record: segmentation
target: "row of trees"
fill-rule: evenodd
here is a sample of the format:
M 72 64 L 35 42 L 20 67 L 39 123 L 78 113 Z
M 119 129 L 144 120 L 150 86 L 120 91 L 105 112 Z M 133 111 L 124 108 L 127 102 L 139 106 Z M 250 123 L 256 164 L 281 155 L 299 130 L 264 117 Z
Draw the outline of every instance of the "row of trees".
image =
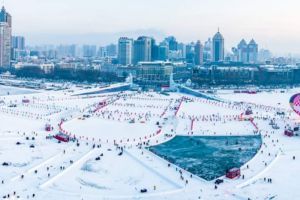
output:
M 52 70 L 50 72 L 46 73 L 39 67 L 35 66 L 29 66 L 23 68 L 17 69 L 13 68 L 9 69 L 10 72 L 18 77 L 25 78 L 42 78 L 56 80 L 77 81 L 82 82 L 86 81 L 87 82 L 109 82 L 124 81 L 123 79 L 118 77 L 115 73 L 109 72 L 104 72 L 97 70 L 91 70 L 69 69 L 64 69 L 57 67 L 56 67 Z

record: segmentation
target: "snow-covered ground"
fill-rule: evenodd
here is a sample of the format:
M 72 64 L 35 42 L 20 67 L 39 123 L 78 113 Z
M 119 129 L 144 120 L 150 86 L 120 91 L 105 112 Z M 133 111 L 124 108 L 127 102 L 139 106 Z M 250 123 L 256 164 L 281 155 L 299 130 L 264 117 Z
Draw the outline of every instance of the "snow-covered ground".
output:
M 300 121 L 299 117 L 292 112 L 288 101 L 291 96 L 299 91 L 298 89 L 267 91 L 256 94 L 236 94 L 231 91 L 218 91 L 218 95 L 224 102 L 216 102 L 172 92 L 169 96 L 152 92 L 145 93 L 131 92 L 74 96 L 74 94 L 85 93 L 84 89 L 75 89 L 71 91 L 26 91 L 25 93 L 18 88 L 0 86 L 0 93 L 0 181 L 0 197 L 27 199 L 115 199 L 192 199 L 300 199 L 297 181 L 300 177 L 298 172 L 300 168 L 300 137 L 288 137 L 283 135 L 285 125 Z M 238 135 L 247 136 L 256 134 L 262 136 L 262 145 L 257 154 L 241 167 L 241 177 L 233 180 L 221 177 L 225 181 L 216 188 L 213 181 L 207 181 L 170 163 L 145 149 L 149 145 L 158 145 L 170 140 L 177 135 L 202 136 L 231 136 Z M 76 138 L 77 142 L 61 143 L 48 136 L 55 135 L 60 131 Z M 253 109 L 252 121 L 246 119 L 244 112 L 249 107 Z M 269 124 L 271 117 L 278 123 L 279 129 L 273 129 Z M 49 132 L 45 131 L 45 126 L 48 122 L 54 129 Z M 277 110 L 286 112 L 285 116 L 276 115 Z M 28 99 L 29 103 L 22 103 L 22 99 Z M 141 189 L 147 189 L 147 193 L 141 193 Z
M 299 89 L 295 88 L 293 89 L 280 89 L 268 91 L 263 91 L 256 94 L 248 94 L 244 93 L 238 94 L 234 94 L 233 91 L 228 91 L 220 92 L 219 96 L 222 98 L 233 101 L 240 101 L 258 104 L 275 107 L 279 108 L 290 109 L 289 100 L 291 96 L 299 92 Z
M 29 89 L 26 89 L 13 87 L 0 85 L 0 96 L 13 95 L 25 94 L 29 94 L 32 93 L 37 92 L 37 91 Z

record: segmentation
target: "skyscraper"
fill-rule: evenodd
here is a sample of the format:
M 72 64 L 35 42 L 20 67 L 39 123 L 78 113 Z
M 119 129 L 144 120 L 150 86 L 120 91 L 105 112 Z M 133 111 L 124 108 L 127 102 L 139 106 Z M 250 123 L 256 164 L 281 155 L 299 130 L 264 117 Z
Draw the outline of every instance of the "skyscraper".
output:
M 164 40 L 168 43 L 169 49 L 169 51 L 177 51 L 178 49 L 178 43 L 175 37 L 174 36 L 170 36 L 168 37 Z
M 179 43 L 178 46 L 178 51 L 180 51 L 181 57 L 183 59 L 187 58 L 186 57 L 186 45 L 183 43 Z
M 22 36 L 12 36 L 12 47 L 13 49 L 24 50 L 25 48 L 25 38 Z
M 58 58 L 71 57 L 76 57 L 76 50 L 77 46 L 74 44 L 72 45 L 60 45 L 56 47 L 56 51 L 57 55 Z
M 158 50 L 158 60 L 162 61 L 166 61 L 168 58 L 169 51 L 169 47 L 167 43 L 168 42 L 163 41 L 165 42 L 161 42 L 159 45 Z
M 3 6 L 0 13 L 0 67 L 9 67 L 10 65 L 11 58 L 12 34 L 12 18 L 10 14 L 6 12 L 5 8 Z
M 117 54 L 117 46 L 114 44 L 109 44 L 111 45 L 107 45 L 106 48 L 107 56 L 110 57 L 115 57 Z
M 238 45 L 237 47 L 238 61 L 243 63 L 247 63 L 248 61 L 248 46 L 245 40 L 243 38 Z
M 151 61 L 151 48 L 152 38 L 144 36 L 140 36 L 137 40 L 134 41 L 134 63 L 137 64 L 138 62 L 145 61 L 143 62 Z
M 224 39 L 221 33 L 219 31 L 214 35 L 213 40 L 212 58 L 213 56 L 212 61 L 215 62 L 220 62 L 224 61 Z
M 204 46 L 203 54 L 204 60 L 204 62 L 208 62 L 212 61 L 212 41 L 210 37 L 205 43 Z
M 195 44 L 196 43 L 192 42 L 186 45 L 186 62 L 190 64 L 195 64 Z
M 159 48 L 159 47 L 156 43 L 155 39 L 153 38 L 151 38 L 151 61 L 155 61 L 158 60 Z
M 237 48 L 238 60 L 238 61 L 244 63 L 250 63 L 252 64 L 257 63 L 258 59 L 258 46 L 256 42 L 252 39 L 249 43 L 248 45 L 244 39 L 238 44 Z
M 83 57 L 90 58 L 94 57 L 96 56 L 97 48 L 95 45 L 83 45 L 82 50 L 83 48 Z
M 107 57 L 107 49 L 105 47 L 101 46 L 98 48 L 97 55 L 98 57 L 103 58 Z
M 12 36 L 12 42 L 11 46 L 12 48 L 11 55 L 11 59 L 14 60 L 15 60 L 22 57 L 26 56 L 25 45 L 25 38 L 22 36 Z
M 5 7 L 3 6 L 0 13 L 0 22 L 4 22 L 8 23 L 8 26 L 11 27 L 12 27 L 12 19 L 11 15 L 7 12 L 6 11 Z
M 118 42 L 118 58 L 119 64 L 124 65 L 131 65 L 133 61 L 133 39 L 132 39 L 125 37 L 121 37 Z
M 258 60 L 259 62 L 263 62 L 263 63 L 270 60 L 272 58 L 272 54 L 269 50 L 265 49 L 260 49 L 258 55 Z
M 257 63 L 258 59 L 258 46 L 256 42 L 255 42 L 253 38 L 249 43 L 248 46 L 248 62 L 252 64 Z
M 196 44 L 194 50 L 195 48 L 195 65 L 199 65 L 203 64 L 203 46 L 200 41 L 199 39 Z

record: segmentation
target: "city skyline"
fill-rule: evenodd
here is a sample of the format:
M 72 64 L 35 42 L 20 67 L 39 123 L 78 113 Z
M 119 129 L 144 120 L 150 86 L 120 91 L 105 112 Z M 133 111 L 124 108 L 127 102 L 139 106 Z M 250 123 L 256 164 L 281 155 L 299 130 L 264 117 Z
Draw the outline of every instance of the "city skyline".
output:
M 24 35 L 30 45 L 43 44 L 67 44 L 74 43 L 78 44 L 91 43 L 99 45 L 104 45 L 110 43 L 116 43 L 119 37 L 123 36 L 134 37 L 141 35 L 145 35 L 152 36 L 160 40 L 169 35 L 174 35 L 178 40 L 186 43 L 192 41 L 200 40 L 203 42 L 214 35 L 219 26 L 225 40 L 225 47 L 227 51 L 238 43 L 243 38 L 249 41 L 253 38 L 261 45 L 261 48 L 267 48 L 278 54 L 299 54 L 300 38 L 300 32 L 299 28 L 291 26 L 291 24 L 296 24 L 300 16 L 296 11 L 299 4 L 296 0 L 290 0 L 284 2 L 277 0 L 272 0 L 261 1 L 255 0 L 250 2 L 233 0 L 223 2 L 219 0 L 205 1 L 201 1 L 189 0 L 184 2 L 167 0 L 163 2 L 156 0 L 149 2 L 145 1 L 129 0 L 127 1 L 113 0 L 109 2 L 90 0 L 84 3 L 77 0 L 70 1 L 46 0 L 42 2 L 35 0 L 30 0 L 23 2 L 15 0 L 5 2 L 6 7 L 14 17 L 13 30 L 13 34 L 18 35 Z

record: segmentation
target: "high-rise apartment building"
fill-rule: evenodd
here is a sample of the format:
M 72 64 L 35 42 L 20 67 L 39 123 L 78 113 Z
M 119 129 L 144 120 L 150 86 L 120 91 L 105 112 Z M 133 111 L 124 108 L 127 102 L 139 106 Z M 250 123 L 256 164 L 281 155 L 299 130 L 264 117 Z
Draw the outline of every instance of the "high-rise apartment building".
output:
M 195 53 L 195 65 L 202 65 L 203 63 L 203 46 L 200 41 L 201 40 L 198 40 L 194 48 L 195 50 L 194 49 Z
M 131 65 L 133 61 L 133 39 L 132 39 L 125 37 L 121 37 L 118 42 L 118 58 L 119 64 L 124 65 Z
M 10 65 L 11 58 L 12 42 L 12 19 L 11 15 L 7 12 L 6 11 L 4 7 L 2 7 L 0 14 L 0 67 L 9 67 Z
M 25 38 L 22 36 L 12 36 L 12 47 L 13 49 L 24 50 L 25 48 Z
M 83 57 L 90 58 L 95 57 L 97 53 L 97 46 L 95 45 L 83 45 L 82 49 L 83 51 Z
M 165 42 L 161 42 L 158 47 L 158 60 L 162 61 L 166 61 L 168 59 L 169 53 L 169 44 L 168 46 L 167 42 L 163 41 Z
M 168 37 L 164 40 L 168 43 L 169 49 L 169 51 L 177 51 L 178 49 L 178 43 L 175 37 L 174 36 L 170 36 Z
M 186 45 L 186 62 L 189 64 L 195 64 L 195 44 L 196 43 L 192 42 Z
M 22 36 L 12 36 L 12 44 L 11 49 L 12 47 L 11 58 L 12 60 L 16 60 L 18 59 L 26 56 L 25 43 L 25 38 Z
M 77 56 L 76 53 L 77 46 L 74 44 L 72 45 L 60 45 L 56 47 L 57 57 L 60 58 L 69 57 L 73 57 L 73 58 Z
M 134 40 L 134 63 L 136 64 L 139 62 L 144 62 L 151 61 L 151 57 L 152 38 L 144 36 L 139 37 L 135 42 Z
M 182 60 L 183 59 L 187 58 L 186 57 L 186 45 L 183 43 L 179 43 L 178 46 L 178 51 L 180 52 Z
M 106 46 L 106 50 L 108 58 L 109 57 L 116 57 L 117 55 L 117 46 L 114 44 L 110 44 Z

